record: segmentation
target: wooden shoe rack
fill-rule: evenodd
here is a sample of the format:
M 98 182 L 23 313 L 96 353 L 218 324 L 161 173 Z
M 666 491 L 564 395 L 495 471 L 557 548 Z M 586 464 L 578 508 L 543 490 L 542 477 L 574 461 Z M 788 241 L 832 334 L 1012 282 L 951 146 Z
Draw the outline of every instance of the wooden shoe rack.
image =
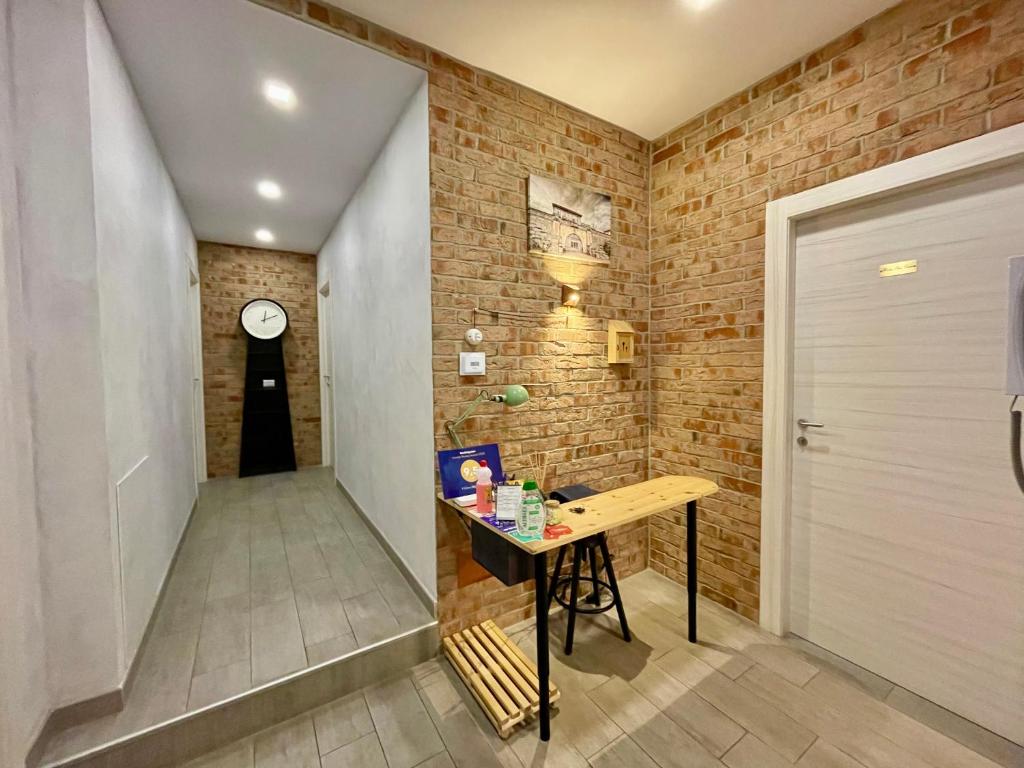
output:
M 530 723 L 539 710 L 538 677 L 535 665 L 507 635 L 490 620 L 444 638 L 443 643 L 445 655 L 480 705 L 502 739 L 508 738 L 517 726 Z M 555 686 L 550 685 L 550 701 L 554 704 L 561 694 Z

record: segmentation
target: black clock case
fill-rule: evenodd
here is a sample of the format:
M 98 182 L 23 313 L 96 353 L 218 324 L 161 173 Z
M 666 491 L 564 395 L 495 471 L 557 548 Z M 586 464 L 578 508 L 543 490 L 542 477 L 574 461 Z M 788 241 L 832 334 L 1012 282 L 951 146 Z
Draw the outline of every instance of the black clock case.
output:
M 273 339 L 259 339 L 246 333 L 248 343 L 239 467 L 239 477 L 243 477 L 296 470 L 296 463 L 282 342 L 284 333 Z M 288 312 L 281 306 L 286 318 Z

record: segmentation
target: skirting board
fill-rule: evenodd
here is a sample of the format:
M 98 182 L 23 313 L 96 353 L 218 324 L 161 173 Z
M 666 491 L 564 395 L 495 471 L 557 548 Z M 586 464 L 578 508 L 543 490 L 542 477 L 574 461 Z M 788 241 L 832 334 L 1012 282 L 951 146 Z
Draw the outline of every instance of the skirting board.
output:
M 124 700 L 129 695 L 137 675 L 143 649 L 149 639 L 154 628 L 155 622 L 165 598 L 171 575 L 176 567 L 184 542 L 193 523 L 198 506 L 198 494 L 193 502 L 190 512 L 181 533 L 170 563 L 163 577 L 156 602 L 148 620 L 142 639 L 129 667 L 121 687 Z
M 184 763 L 321 706 L 348 694 L 406 671 L 418 664 L 436 657 L 439 643 L 437 622 L 432 623 L 355 651 L 348 655 L 290 675 L 210 706 L 190 712 L 139 732 L 118 739 L 60 761 L 46 764 L 44 768 L 164 768 Z
M 160 608 L 164 600 L 171 574 L 176 564 L 189 529 L 194 519 L 198 504 L 198 495 L 194 500 L 171 561 L 163 578 L 158 596 L 139 647 L 128 669 L 120 687 L 95 696 L 60 707 L 51 712 L 40 729 L 26 757 L 26 766 L 36 766 L 40 764 L 47 744 L 56 734 L 87 722 L 121 711 L 135 681 L 142 655 L 141 651 L 151 634 Z
M 429 594 L 424 587 L 411 571 L 401 557 L 339 479 L 336 478 L 337 487 L 353 507 L 395 564 L 400 569 L 413 590 L 432 616 L 437 616 L 437 603 Z
M 25 765 L 31 768 L 41 763 L 47 744 L 59 733 L 86 722 L 119 712 L 123 709 L 124 695 L 121 687 L 107 692 L 57 708 L 51 712 L 42 725 L 26 757 Z

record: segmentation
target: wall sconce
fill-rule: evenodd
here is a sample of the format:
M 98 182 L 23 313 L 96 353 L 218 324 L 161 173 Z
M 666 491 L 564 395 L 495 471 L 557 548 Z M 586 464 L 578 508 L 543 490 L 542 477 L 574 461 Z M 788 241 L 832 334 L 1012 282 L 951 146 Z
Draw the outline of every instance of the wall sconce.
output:
M 578 306 L 581 300 L 580 290 L 578 286 L 563 284 L 561 291 L 561 297 L 562 305 L 568 308 L 574 308 Z

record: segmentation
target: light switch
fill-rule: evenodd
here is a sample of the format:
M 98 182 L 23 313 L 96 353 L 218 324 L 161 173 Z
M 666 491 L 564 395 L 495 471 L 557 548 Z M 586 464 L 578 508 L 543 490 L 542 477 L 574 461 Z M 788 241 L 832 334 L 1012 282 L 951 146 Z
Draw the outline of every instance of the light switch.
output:
M 486 354 L 483 352 L 460 352 L 459 365 L 459 373 L 463 376 L 471 376 L 484 375 L 486 372 Z

